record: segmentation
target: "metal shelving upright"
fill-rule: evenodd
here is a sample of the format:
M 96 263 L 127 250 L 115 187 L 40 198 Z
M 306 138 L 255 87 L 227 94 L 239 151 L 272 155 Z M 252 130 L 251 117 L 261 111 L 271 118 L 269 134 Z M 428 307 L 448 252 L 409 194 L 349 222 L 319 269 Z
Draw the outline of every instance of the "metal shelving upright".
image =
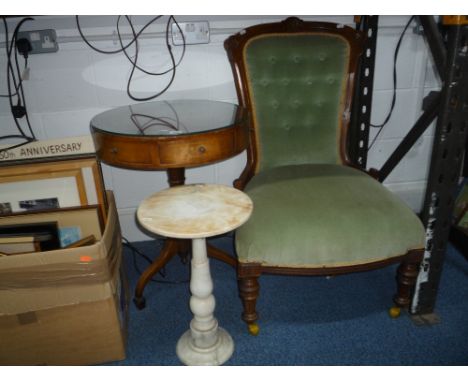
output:
M 442 90 L 429 95 L 424 102 L 424 111 L 411 129 L 381 168 L 369 170 L 382 183 L 432 122 L 437 118 L 430 168 L 421 218 L 426 228 L 426 246 L 424 258 L 418 278 L 410 312 L 414 316 L 422 317 L 425 323 L 431 323 L 431 315 L 434 316 L 434 309 L 448 241 L 457 186 L 462 169 L 467 142 L 468 118 L 468 16 L 443 16 L 438 24 L 434 16 L 419 16 L 418 18 L 429 46 L 438 74 L 442 81 Z M 361 16 L 357 18 L 356 28 L 362 30 L 369 37 L 361 63 L 355 103 L 351 119 L 352 123 L 349 145 L 352 160 L 362 168 L 366 168 L 375 56 L 378 22 L 378 16 Z M 467 169 L 466 163 L 463 172 L 466 177 Z

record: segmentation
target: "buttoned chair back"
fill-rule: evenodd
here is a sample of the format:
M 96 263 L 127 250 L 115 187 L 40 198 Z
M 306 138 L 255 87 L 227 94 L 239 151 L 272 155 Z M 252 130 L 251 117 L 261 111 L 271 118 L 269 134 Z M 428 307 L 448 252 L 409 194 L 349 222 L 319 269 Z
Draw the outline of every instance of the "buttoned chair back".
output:
M 369 175 L 353 166 L 348 157 L 348 133 L 350 122 L 350 112 L 357 70 L 365 36 L 351 27 L 330 23 L 305 22 L 297 18 L 289 18 L 281 22 L 255 25 L 225 40 L 225 47 L 232 67 L 239 103 L 250 112 L 250 144 L 248 150 L 246 167 L 234 185 L 247 193 L 254 201 L 254 211 L 250 220 L 236 232 L 236 245 L 240 294 L 244 305 L 243 318 L 253 333 L 257 318 L 255 304 L 259 289 L 258 278 L 262 272 L 312 275 L 335 274 L 371 269 L 397 262 L 403 262 L 400 273 L 416 275 L 424 244 L 424 229 L 419 219 L 402 201 Z M 400 287 L 396 301 L 398 306 L 408 306 L 414 278 L 406 289 Z
M 249 28 L 246 32 L 226 41 L 225 45 L 238 77 L 236 82 L 240 103 L 251 110 L 252 136 L 251 160 L 255 162 L 253 166 L 255 173 L 273 167 L 291 164 L 320 163 L 344 164 L 348 162 L 346 146 L 346 135 L 349 124 L 352 91 L 358 60 L 362 47 L 363 36 L 351 28 L 329 23 L 305 23 L 293 17 L 282 23 L 276 24 L 263 24 Z

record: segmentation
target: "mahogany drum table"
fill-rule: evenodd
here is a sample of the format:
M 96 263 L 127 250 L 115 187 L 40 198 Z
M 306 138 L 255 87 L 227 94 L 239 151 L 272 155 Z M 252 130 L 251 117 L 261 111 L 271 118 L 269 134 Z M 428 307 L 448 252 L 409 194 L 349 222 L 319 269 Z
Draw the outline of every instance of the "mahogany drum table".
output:
M 90 126 L 98 158 L 109 165 L 136 170 L 167 170 L 169 186 L 183 185 L 185 181 L 185 168 L 194 167 L 213 163 L 227 159 L 241 153 L 248 146 L 248 128 L 246 110 L 232 103 L 204 100 L 176 100 L 148 102 L 119 107 L 96 115 L 91 121 Z M 143 291 L 150 279 L 176 254 L 187 253 L 190 243 L 186 240 L 179 240 L 171 238 L 166 240 L 164 246 L 159 255 L 140 277 L 135 290 L 135 303 L 140 310 L 145 307 Z M 236 266 L 236 260 L 215 247 L 208 245 L 208 255 Z

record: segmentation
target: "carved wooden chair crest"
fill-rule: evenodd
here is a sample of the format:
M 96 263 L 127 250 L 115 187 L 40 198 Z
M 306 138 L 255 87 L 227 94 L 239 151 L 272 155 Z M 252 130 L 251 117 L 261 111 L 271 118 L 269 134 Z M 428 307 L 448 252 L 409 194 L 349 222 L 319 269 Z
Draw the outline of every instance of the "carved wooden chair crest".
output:
M 289 18 L 282 22 L 252 26 L 227 39 L 224 44 L 232 67 L 239 103 L 249 110 L 251 127 L 246 167 L 234 185 L 248 194 L 254 202 L 254 209 L 251 219 L 236 232 L 235 246 L 238 257 L 239 292 L 244 306 L 242 317 L 254 335 L 258 330 L 256 304 L 259 293 L 259 276 L 263 273 L 314 275 L 332 275 L 373 269 L 396 263 L 402 263 L 398 270 L 398 286 L 395 301 L 397 307 L 405 307 L 409 305 L 425 243 L 424 227 L 416 215 L 396 196 L 365 172 L 353 167 L 347 153 L 347 136 L 355 75 L 361 53 L 364 36 L 350 27 L 329 23 L 305 22 L 297 18 Z

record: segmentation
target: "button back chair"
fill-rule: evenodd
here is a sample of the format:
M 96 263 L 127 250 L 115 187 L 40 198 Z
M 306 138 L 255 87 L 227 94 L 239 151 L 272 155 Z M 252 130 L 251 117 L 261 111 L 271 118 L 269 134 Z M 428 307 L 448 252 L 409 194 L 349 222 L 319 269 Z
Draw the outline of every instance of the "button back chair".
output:
M 256 25 L 228 38 L 224 44 L 233 72 L 239 103 L 250 111 L 250 141 L 245 168 L 234 186 L 245 191 L 253 200 L 254 208 L 250 221 L 236 231 L 235 244 L 238 260 L 237 272 L 240 296 L 243 304 L 242 319 L 247 323 L 252 334 L 258 333 L 256 303 L 259 293 L 258 277 L 263 273 L 298 275 L 334 275 L 374 269 L 396 263 L 401 263 L 397 271 L 397 291 L 392 312 L 398 314 L 399 309 L 409 305 L 421 262 L 425 243 L 425 230 L 420 220 L 407 205 L 371 176 L 350 163 L 347 150 L 347 136 L 354 83 L 364 36 L 351 27 L 330 23 L 306 22 L 294 17 L 281 22 Z

